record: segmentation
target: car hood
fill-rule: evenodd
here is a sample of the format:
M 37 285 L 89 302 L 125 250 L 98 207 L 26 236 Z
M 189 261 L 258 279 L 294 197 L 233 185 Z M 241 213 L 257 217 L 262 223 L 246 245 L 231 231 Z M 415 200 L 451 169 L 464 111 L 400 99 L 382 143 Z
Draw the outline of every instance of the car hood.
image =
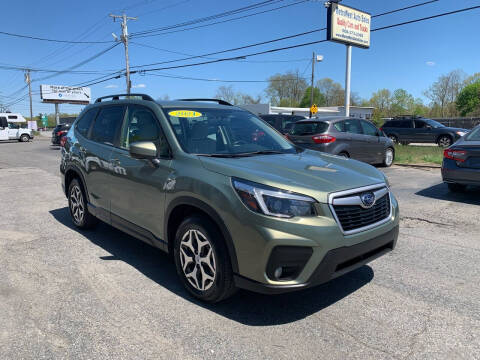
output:
M 225 158 L 199 157 L 204 167 L 211 171 L 231 177 L 235 177 L 311 196 L 321 202 L 326 202 L 329 193 L 380 183 L 384 183 L 384 175 L 373 166 L 357 161 L 314 151 L 306 150 L 297 154 L 279 154 L 234 158 Z

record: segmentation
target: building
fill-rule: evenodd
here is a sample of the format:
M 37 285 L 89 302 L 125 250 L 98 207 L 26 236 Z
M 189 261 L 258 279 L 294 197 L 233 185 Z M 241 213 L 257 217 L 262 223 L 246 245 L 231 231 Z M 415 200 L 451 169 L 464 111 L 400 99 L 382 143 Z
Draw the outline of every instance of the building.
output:
M 239 105 L 239 107 L 243 108 L 257 115 L 266 114 L 277 114 L 300 115 L 309 116 L 310 112 L 310 108 L 281 107 L 272 106 L 269 104 L 248 104 L 244 105 Z M 369 120 L 372 119 L 374 107 L 368 107 L 350 106 L 350 116 Z M 341 116 L 345 114 L 345 106 L 332 106 L 330 107 L 319 107 L 316 117 L 329 116 Z

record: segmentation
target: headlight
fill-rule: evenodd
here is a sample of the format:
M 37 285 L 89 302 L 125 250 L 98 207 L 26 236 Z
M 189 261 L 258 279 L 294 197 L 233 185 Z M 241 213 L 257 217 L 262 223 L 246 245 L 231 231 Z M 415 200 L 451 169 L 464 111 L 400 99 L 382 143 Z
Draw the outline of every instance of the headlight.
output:
M 462 137 L 467 133 L 462 131 L 457 131 L 456 134 Z
M 296 216 L 312 216 L 316 215 L 314 204 L 316 202 L 313 198 L 303 195 L 293 193 L 283 190 L 244 180 L 232 179 L 233 186 L 242 201 L 248 209 L 255 212 L 271 216 L 285 218 L 290 218 Z

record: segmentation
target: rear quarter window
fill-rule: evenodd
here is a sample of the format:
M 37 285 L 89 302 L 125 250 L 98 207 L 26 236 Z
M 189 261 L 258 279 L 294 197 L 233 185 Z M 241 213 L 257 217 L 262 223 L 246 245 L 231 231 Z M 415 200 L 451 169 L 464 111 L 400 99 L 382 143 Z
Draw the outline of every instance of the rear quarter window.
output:
M 480 127 L 477 127 L 477 128 L 471 131 L 465 138 L 465 140 L 470 141 L 480 141 Z
M 291 134 L 300 136 L 303 135 L 318 134 L 326 132 L 328 130 L 329 124 L 325 122 L 307 122 L 305 123 L 295 123 L 291 131 Z

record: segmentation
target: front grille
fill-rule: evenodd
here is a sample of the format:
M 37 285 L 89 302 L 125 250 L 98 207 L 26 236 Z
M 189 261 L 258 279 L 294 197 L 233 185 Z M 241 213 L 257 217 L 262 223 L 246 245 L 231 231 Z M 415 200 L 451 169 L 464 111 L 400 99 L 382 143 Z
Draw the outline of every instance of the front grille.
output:
M 381 221 L 387 218 L 390 214 L 390 198 L 388 193 L 379 199 L 377 199 L 375 205 L 368 209 L 363 208 L 359 205 L 333 205 L 333 208 L 342 227 L 345 232 L 365 227 Z

